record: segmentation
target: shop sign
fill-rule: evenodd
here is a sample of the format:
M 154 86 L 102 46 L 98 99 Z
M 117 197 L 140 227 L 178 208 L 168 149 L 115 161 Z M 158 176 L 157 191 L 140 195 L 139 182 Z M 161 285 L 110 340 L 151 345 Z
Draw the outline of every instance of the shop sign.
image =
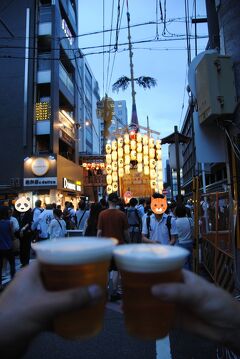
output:
M 48 172 L 49 168 L 49 162 L 46 158 L 40 157 L 34 159 L 31 166 L 32 170 L 33 173 L 37 176 L 42 176 L 46 174 Z
M 23 182 L 24 186 L 24 187 L 33 186 L 57 186 L 57 177 L 46 177 L 42 178 L 24 178 Z
M 77 191 L 81 192 L 81 183 L 80 181 L 74 182 L 66 178 L 63 178 L 63 188 L 66 189 L 74 191 Z

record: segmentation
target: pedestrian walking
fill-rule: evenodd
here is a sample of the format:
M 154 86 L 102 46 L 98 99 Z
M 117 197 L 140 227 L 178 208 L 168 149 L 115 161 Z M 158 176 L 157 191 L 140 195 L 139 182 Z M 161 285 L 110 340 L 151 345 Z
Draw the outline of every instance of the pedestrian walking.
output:
M 65 237 L 67 233 L 66 226 L 66 222 L 63 220 L 62 215 L 62 211 L 59 209 L 53 209 L 53 214 L 54 218 L 51 221 L 49 225 L 48 230 L 49 237 L 50 239 L 54 239 L 58 238 Z
M 129 226 L 129 230 L 130 240 L 131 243 L 140 243 L 141 241 L 142 221 L 141 215 L 136 207 L 136 206 L 138 202 L 136 198 L 131 198 L 129 202 L 130 206 L 130 207 L 126 209 L 127 218 Z
M 93 203 L 91 206 L 89 216 L 85 222 L 85 226 L 83 231 L 83 235 L 88 236 L 96 236 L 97 234 L 97 228 L 99 215 L 101 211 L 101 207 L 97 204 Z
M 90 211 L 89 210 L 87 206 L 86 201 L 82 200 L 78 203 L 78 208 L 76 212 L 77 228 L 79 230 L 84 230 L 86 221 L 89 216 Z

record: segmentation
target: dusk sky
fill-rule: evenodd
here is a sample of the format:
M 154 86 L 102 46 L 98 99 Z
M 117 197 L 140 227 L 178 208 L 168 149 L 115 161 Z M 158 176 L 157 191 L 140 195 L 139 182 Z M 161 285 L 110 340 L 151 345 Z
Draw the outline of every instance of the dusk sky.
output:
M 136 99 L 139 124 L 146 127 L 146 119 L 149 115 L 150 128 L 161 133 L 160 138 L 169 135 L 173 130 L 175 125 L 181 127 L 187 107 L 188 97 L 185 89 L 188 83 L 187 78 L 187 67 L 186 32 L 184 0 L 166 0 L 166 10 L 164 6 L 165 1 L 145 0 L 128 0 L 131 24 L 132 25 L 154 22 L 158 19 L 159 25 L 144 25 L 131 28 L 132 42 L 151 40 L 148 42 L 133 44 L 134 77 L 151 76 L 157 80 L 157 87 L 145 90 L 136 86 Z M 119 46 L 115 58 L 114 66 L 112 71 L 114 54 L 108 55 L 98 54 L 88 55 L 87 60 L 99 85 L 101 98 L 106 93 L 115 100 L 126 100 L 128 109 L 128 119 L 131 119 L 131 89 L 112 93 L 112 84 L 122 75 L 130 77 L 129 56 L 128 51 L 121 51 L 128 48 L 128 45 Z M 79 2 L 79 34 L 81 34 L 103 30 L 103 2 L 105 7 L 104 25 L 105 29 L 116 29 L 118 0 L 92 0 Z M 83 49 L 87 47 L 103 46 L 103 40 L 106 45 L 116 43 L 116 31 L 105 33 L 104 38 L 102 33 L 95 35 L 79 37 L 79 46 L 85 54 L 102 51 L 102 48 Z M 204 51 L 207 41 L 207 24 L 197 24 L 197 34 L 206 37 L 198 40 L 197 53 Z M 202 17 L 206 16 L 205 0 L 197 0 L 197 16 Z M 127 23 L 126 10 L 126 1 L 120 0 L 120 7 L 124 3 L 122 18 L 120 27 L 126 27 Z M 120 29 L 118 44 L 127 43 L 127 29 Z M 190 17 L 194 16 L 194 6 L 195 0 L 190 0 Z M 192 59 L 195 55 L 195 40 L 191 39 Z M 164 167 L 167 154 L 167 145 L 163 146 Z M 166 27 L 161 21 L 160 3 L 161 3 L 163 19 L 166 18 Z M 194 25 L 190 24 L 190 32 L 194 36 Z M 114 2 L 113 19 L 111 15 Z M 156 3 L 158 4 L 156 12 Z

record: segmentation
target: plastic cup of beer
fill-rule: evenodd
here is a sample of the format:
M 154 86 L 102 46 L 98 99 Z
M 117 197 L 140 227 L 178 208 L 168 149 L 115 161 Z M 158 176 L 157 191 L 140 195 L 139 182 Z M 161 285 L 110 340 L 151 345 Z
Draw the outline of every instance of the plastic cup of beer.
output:
M 115 260 L 118 268 L 121 274 L 123 289 L 123 308 L 126 327 L 129 333 L 143 339 L 156 339 L 165 337 L 168 333 L 173 323 L 175 312 L 175 305 L 172 303 L 162 302 L 151 294 L 151 287 L 156 284 L 168 282 L 178 282 L 182 281 L 181 269 L 188 254 L 187 250 L 177 247 L 154 244 L 129 244 L 120 246 L 113 251 Z
M 103 293 L 106 292 L 108 277 L 108 270 L 114 246 L 117 244 L 117 240 L 108 238 L 86 237 L 74 237 L 74 238 L 50 240 L 39 242 L 33 246 L 40 264 L 40 269 L 43 283 L 46 289 L 50 291 L 57 291 L 96 284 L 102 287 Z M 53 324 L 55 332 L 61 336 L 70 339 L 81 339 L 90 337 L 96 335 L 102 328 L 106 295 L 101 300 L 97 302 L 79 309 L 62 314 L 56 317 Z

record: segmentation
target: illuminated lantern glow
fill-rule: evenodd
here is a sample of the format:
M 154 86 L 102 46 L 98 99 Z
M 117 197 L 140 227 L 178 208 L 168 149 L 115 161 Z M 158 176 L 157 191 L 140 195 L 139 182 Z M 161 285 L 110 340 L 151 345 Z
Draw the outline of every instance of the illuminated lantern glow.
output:
M 144 156 L 143 159 L 144 165 L 147 166 L 148 166 L 149 162 L 149 157 L 148 156 Z
M 137 159 L 138 163 L 141 163 L 143 161 L 143 157 L 142 153 L 137 153 Z
M 148 155 L 148 153 L 149 149 L 147 145 L 144 145 L 143 147 L 143 151 L 144 155 Z
M 138 163 L 137 166 L 137 172 L 141 173 L 143 171 L 143 167 L 142 163 Z
M 111 167 L 110 169 L 108 168 L 106 168 L 106 173 L 109 175 L 111 175 L 112 171 Z
M 119 168 L 123 168 L 123 165 L 124 163 L 122 158 L 118 159 L 118 166 Z
M 156 147 L 157 149 L 161 149 L 161 140 L 156 140 Z
M 112 185 L 107 185 L 106 191 L 107 189 L 107 194 L 109 194 L 113 192 Z
M 130 165 L 125 165 L 125 172 L 126 174 L 130 174 Z
M 113 171 L 117 171 L 117 166 L 118 168 L 117 164 L 116 160 L 115 162 L 114 160 L 112 163 L 112 169 Z
M 95 169 L 96 165 L 95 163 L 92 163 L 91 166 L 92 169 Z
M 131 144 L 130 142 L 131 146 L 131 150 L 136 150 L 136 141 L 135 140 L 131 140 Z
M 106 181 L 108 185 L 111 185 L 112 183 L 112 177 L 109 173 L 106 177 Z
M 157 175 L 158 182 L 162 182 L 163 180 L 163 175 L 162 171 L 160 172 L 158 172 Z
M 162 171 L 162 161 L 157 161 L 157 167 L 158 171 Z
M 136 139 L 136 132 L 133 130 L 131 130 L 129 136 L 131 140 Z
M 154 148 L 150 148 L 149 151 L 149 157 L 152 159 L 154 159 L 155 155 L 155 151 Z
M 106 157 L 106 162 L 107 164 L 111 164 L 112 160 L 112 158 L 111 154 L 107 154 Z
M 144 145 L 148 145 L 148 139 L 149 141 L 148 135 L 143 135 L 143 143 Z
M 118 148 L 118 157 L 121 158 L 123 157 L 123 148 Z
M 149 164 L 151 169 L 154 169 L 156 167 L 156 163 L 155 159 L 150 159 Z
M 157 150 L 156 153 L 158 161 L 159 160 L 163 159 L 162 158 L 161 150 Z
M 137 152 L 140 152 L 138 153 L 142 152 L 142 143 L 137 143 Z
M 126 191 L 124 194 L 124 200 L 126 204 L 128 204 L 130 200 L 133 196 L 132 192 L 130 191 Z
M 154 147 L 155 143 L 154 138 L 149 138 L 149 147 L 152 148 Z
M 129 134 L 127 133 L 125 134 L 124 135 L 124 140 L 125 144 L 129 144 L 130 140 L 129 138 Z
M 119 181 L 118 180 L 118 175 L 116 171 L 112 172 L 112 178 L 113 182 Z
M 145 175 L 149 175 L 149 166 L 146 166 L 145 164 L 144 169 L 144 173 Z
M 83 163 L 82 165 L 85 169 L 87 167 L 87 163 Z
M 137 138 L 137 142 L 141 142 L 142 141 L 142 137 L 141 133 L 138 132 L 136 138 Z
M 112 142 L 112 150 L 115 151 L 117 150 L 117 141 L 115 140 L 113 141 Z
M 109 154 L 110 154 L 112 149 L 111 144 L 106 144 L 105 149 L 106 149 L 106 153 Z
M 155 179 L 151 179 L 150 181 L 150 185 L 152 189 L 155 189 L 156 187 L 156 183 Z
M 115 161 L 117 160 L 117 151 L 113 151 L 112 154 L 112 160 Z
M 155 169 L 151 169 L 150 172 L 150 178 L 152 179 L 156 179 L 157 174 L 156 173 Z
M 129 165 L 130 163 L 130 155 L 125 155 L 125 165 Z
M 124 175 L 124 169 L 123 168 L 119 168 L 118 173 L 119 177 L 123 177 Z
M 100 163 L 100 168 L 105 168 L 105 164 L 104 163 Z
M 123 147 L 123 139 L 124 138 L 120 137 L 118 139 L 118 147 Z
M 116 192 L 118 189 L 118 183 L 117 182 L 113 182 L 112 184 L 112 188 L 113 192 Z
M 136 154 L 136 150 L 132 150 L 131 153 L 131 160 L 136 160 L 137 159 Z
M 127 144 L 124 146 L 124 150 L 125 154 L 129 154 L 130 152 L 130 148 L 129 144 Z

